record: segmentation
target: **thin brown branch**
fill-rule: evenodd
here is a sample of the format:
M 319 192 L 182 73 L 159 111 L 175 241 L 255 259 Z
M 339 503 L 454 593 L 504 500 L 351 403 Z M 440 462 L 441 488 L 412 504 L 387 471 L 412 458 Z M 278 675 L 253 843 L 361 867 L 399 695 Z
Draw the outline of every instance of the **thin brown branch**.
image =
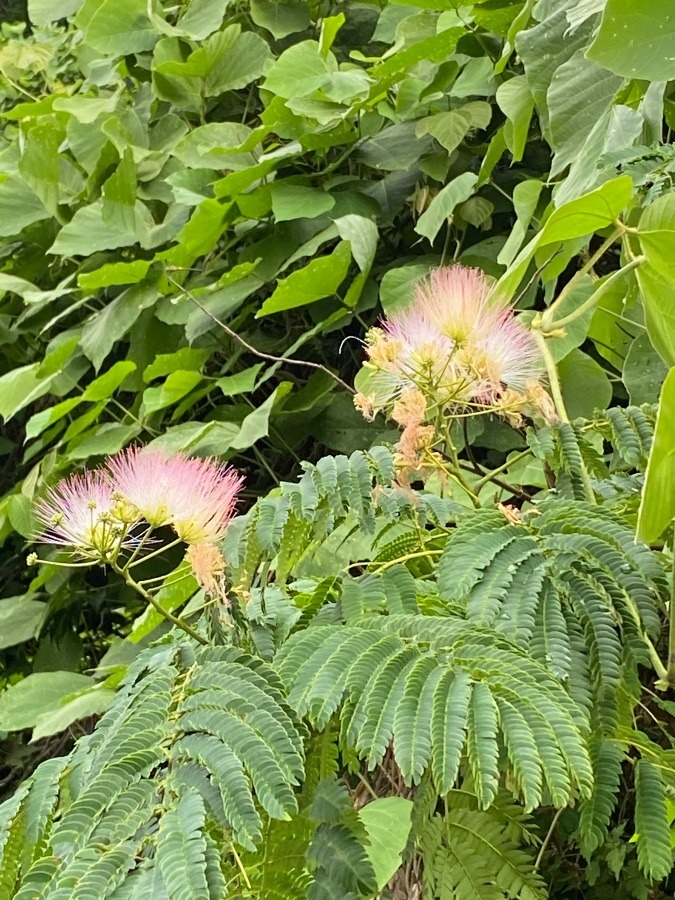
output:
M 249 343 L 240 335 L 228 326 L 220 319 L 203 305 L 190 291 L 173 279 L 170 275 L 166 274 L 167 279 L 220 328 L 249 352 L 258 357 L 269 361 L 307 367 L 324 372 L 344 388 L 351 393 L 355 393 L 354 389 L 326 366 L 322 364 L 286 356 L 277 356 L 260 351 Z

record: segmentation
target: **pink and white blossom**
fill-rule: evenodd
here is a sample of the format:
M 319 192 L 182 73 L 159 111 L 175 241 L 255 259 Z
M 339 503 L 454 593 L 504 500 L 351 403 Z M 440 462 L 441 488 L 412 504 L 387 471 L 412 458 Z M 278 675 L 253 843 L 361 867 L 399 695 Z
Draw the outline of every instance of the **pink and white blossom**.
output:
M 179 485 L 170 464 L 172 458 L 163 452 L 134 446 L 122 451 L 107 461 L 114 490 L 126 503 L 131 504 L 152 527 L 159 527 L 171 523 Z
M 180 485 L 180 491 L 174 495 L 171 524 L 178 536 L 187 543 L 195 544 L 204 542 L 214 544 L 223 539 L 236 508 L 237 501 L 244 479 L 234 468 L 211 459 L 186 458 L 180 454 L 171 458 L 169 465 L 173 476 Z
M 443 334 L 457 344 L 470 340 L 475 341 L 488 334 L 496 326 L 501 310 L 490 304 L 491 285 L 482 270 L 458 265 L 434 269 L 426 279 L 416 285 L 412 308 L 424 316 Z
M 476 342 L 478 347 L 482 349 L 495 368 L 495 375 L 501 383 L 515 390 L 524 391 L 529 382 L 539 380 L 544 372 L 543 360 L 532 333 L 515 319 L 511 308 L 502 310 L 487 333 Z
M 455 265 L 435 270 L 414 289 L 411 306 L 384 319 L 369 333 L 366 343 L 371 373 L 369 383 L 370 393 L 357 394 L 357 406 L 369 414 L 383 407 L 389 408 L 397 422 L 401 418 L 392 411 L 400 407 L 399 398 L 406 392 L 417 390 L 423 392 L 430 410 L 440 410 L 451 416 L 460 412 L 499 412 L 508 393 L 509 416 L 518 396 L 523 410 L 528 405 L 527 388 L 541 379 L 544 368 L 540 352 L 532 333 L 517 320 L 513 308 L 493 301 L 491 283 L 481 270 Z
M 125 501 L 137 509 L 140 515 L 153 527 L 171 525 L 180 539 L 188 543 L 215 543 L 223 538 L 235 509 L 237 497 L 243 483 L 242 477 L 231 467 L 210 459 L 191 458 L 179 453 L 170 455 L 162 451 L 135 447 L 129 448 L 108 461 L 114 491 Z
M 128 533 L 128 525 L 124 526 L 116 517 L 117 502 L 107 473 L 98 469 L 68 477 L 49 489 L 45 497 L 36 504 L 35 515 L 44 529 L 37 539 L 42 542 L 66 546 L 85 556 L 104 557 L 122 547 L 133 547 L 137 540 Z

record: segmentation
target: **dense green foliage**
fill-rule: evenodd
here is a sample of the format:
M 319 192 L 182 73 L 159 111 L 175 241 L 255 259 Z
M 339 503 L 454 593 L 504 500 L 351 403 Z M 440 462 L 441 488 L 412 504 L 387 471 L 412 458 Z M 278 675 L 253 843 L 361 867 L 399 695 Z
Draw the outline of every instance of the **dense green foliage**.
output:
M 665 374 L 675 362 L 673 311 L 675 66 L 672 0 L 592 0 L 409 0 L 407 4 L 254 0 L 32 0 L 0 7 L 0 333 L 0 414 L 3 418 L 0 534 L 2 687 L 0 723 L 7 760 L 0 820 L 0 898 L 423 898 L 656 897 L 671 895 L 675 770 L 666 625 L 675 494 L 672 465 L 675 382 Z M 454 434 L 475 500 L 437 475 L 403 488 L 391 448 L 399 435 L 381 416 L 368 423 L 353 406 L 366 329 L 407 304 L 413 284 L 434 267 L 456 260 L 493 276 L 546 345 L 559 420 L 534 428 L 478 416 Z M 176 549 L 147 563 L 164 607 L 192 621 L 208 647 L 175 632 L 119 578 L 98 568 L 26 567 L 26 541 L 35 535 L 34 500 L 59 478 L 133 443 L 232 460 L 247 476 L 246 504 L 225 540 L 231 615 L 203 594 Z

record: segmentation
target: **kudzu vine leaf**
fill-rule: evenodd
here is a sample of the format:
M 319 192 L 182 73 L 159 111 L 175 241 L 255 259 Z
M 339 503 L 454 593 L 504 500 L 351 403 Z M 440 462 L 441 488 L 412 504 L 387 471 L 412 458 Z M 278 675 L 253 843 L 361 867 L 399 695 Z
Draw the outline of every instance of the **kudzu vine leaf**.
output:
M 612 386 L 603 368 L 591 357 L 579 349 L 573 349 L 561 361 L 558 365 L 564 402 L 569 416 L 573 419 L 578 417 L 591 418 L 595 410 L 605 409 L 612 400 Z
M 413 803 L 409 799 L 394 796 L 379 798 L 367 804 L 359 812 L 359 818 L 365 827 L 367 839 L 366 854 L 372 865 L 379 890 L 383 889 L 401 864 L 401 855 L 406 845 L 412 824 Z
M 663 384 L 660 397 L 654 437 L 648 463 L 638 518 L 637 537 L 648 543 L 657 541 L 675 516 L 675 445 L 672 438 L 675 433 L 675 367 L 670 369 Z
M 294 272 L 286 278 L 280 281 L 275 291 L 263 304 L 256 316 L 258 318 L 312 303 L 319 299 L 334 295 L 346 276 L 352 257 L 349 241 L 341 241 L 329 256 L 315 258 L 305 267 Z
M 522 159 L 527 139 L 531 119 L 534 107 L 534 100 L 525 76 L 516 76 L 504 82 L 497 88 L 496 99 L 500 108 L 507 118 L 504 128 L 504 140 L 515 161 Z
M 283 181 L 275 181 L 271 187 L 271 200 L 272 210 L 277 222 L 303 218 L 314 218 L 332 209 L 335 204 L 335 199 L 328 192 L 304 185 L 290 183 Z
M 64 698 L 91 688 L 95 683 L 91 677 L 72 672 L 62 671 L 33 673 L 4 690 L 0 697 L 0 728 L 4 731 L 15 731 L 34 726 L 39 715 L 60 706 Z
M 332 54 L 321 56 L 319 44 L 315 41 L 308 40 L 293 45 L 282 53 L 270 69 L 263 84 L 265 89 L 288 100 L 306 97 L 329 83 L 331 72 L 337 71 L 337 64 Z
M 433 199 L 428 208 L 419 219 L 414 231 L 427 238 L 432 244 L 443 224 L 450 219 L 456 206 L 471 196 L 478 180 L 478 176 L 473 173 L 465 172 L 454 179 L 441 190 Z
M 647 3 L 637 3 L 632 0 L 607 0 L 599 30 L 591 46 L 586 52 L 586 56 L 618 75 L 633 79 L 640 79 L 662 82 L 675 78 L 675 54 L 672 49 L 675 42 L 675 17 L 671 0 L 651 0 Z
M 672 300 L 675 283 L 672 262 L 675 251 L 675 194 L 666 194 L 647 207 L 641 216 L 638 228 L 640 245 L 646 260 L 635 270 L 644 304 L 647 331 L 654 347 L 667 365 L 675 365 L 675 316 Z
M 0 649 L 17 645 L 38 635 L 47 613 L 47 604 L 37 600 L 32 599 L 30 595 L 23 595 L 5 598 L 0 601 Z
M 539 248 L 554 244 L 573 240 L 606 228 L 614 223 L 622 210 L 630 204 L 632 196 L 632 179 L 627 175 L 621 175 L 604 183 L 600 187 L 553 210 L 537 235 L 520 251 L 499 281 L 498 288 L 500 295 L 507 299 L 511 299 L 521 282 L 535 253 Z
M 647 334 L 641 334 L 633 340 L 627 352 L 623 366 L 622 377 L 625 386 L 628 391 L 631 404 L 638 406 L 645 403 L 657 403 L 663 382 L 669 369 L 654 349 Z
M 75 18 L 76 25 L 83 30 L 85 44 L 105 54 L 119 56 L 152 49 L 159 38 L 159 34 L 148 17 L 146 0 L 86 0 Z
M 283 38 L 290 34 L 303 30 L 310 25 L 310 9 L 305 0 L 285 0 L 281 3 L 276 0 L 251 0 L 250 7 L 251 17 L 256 24 L 261 26 L 270 32 L 275 39 Z

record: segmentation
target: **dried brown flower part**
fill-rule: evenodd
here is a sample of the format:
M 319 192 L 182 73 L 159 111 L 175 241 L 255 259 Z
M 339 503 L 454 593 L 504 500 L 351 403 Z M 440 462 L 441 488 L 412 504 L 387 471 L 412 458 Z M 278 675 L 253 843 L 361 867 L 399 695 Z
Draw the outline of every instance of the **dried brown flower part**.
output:
M 199 543 L 188 546 L 186 557 L 199 584 L 211 598 L 220 600 L 224 603 L 227 603 L 225 572 L 226 566 L 224 558 L 220 550 L 216 545 L 208 543 Z

